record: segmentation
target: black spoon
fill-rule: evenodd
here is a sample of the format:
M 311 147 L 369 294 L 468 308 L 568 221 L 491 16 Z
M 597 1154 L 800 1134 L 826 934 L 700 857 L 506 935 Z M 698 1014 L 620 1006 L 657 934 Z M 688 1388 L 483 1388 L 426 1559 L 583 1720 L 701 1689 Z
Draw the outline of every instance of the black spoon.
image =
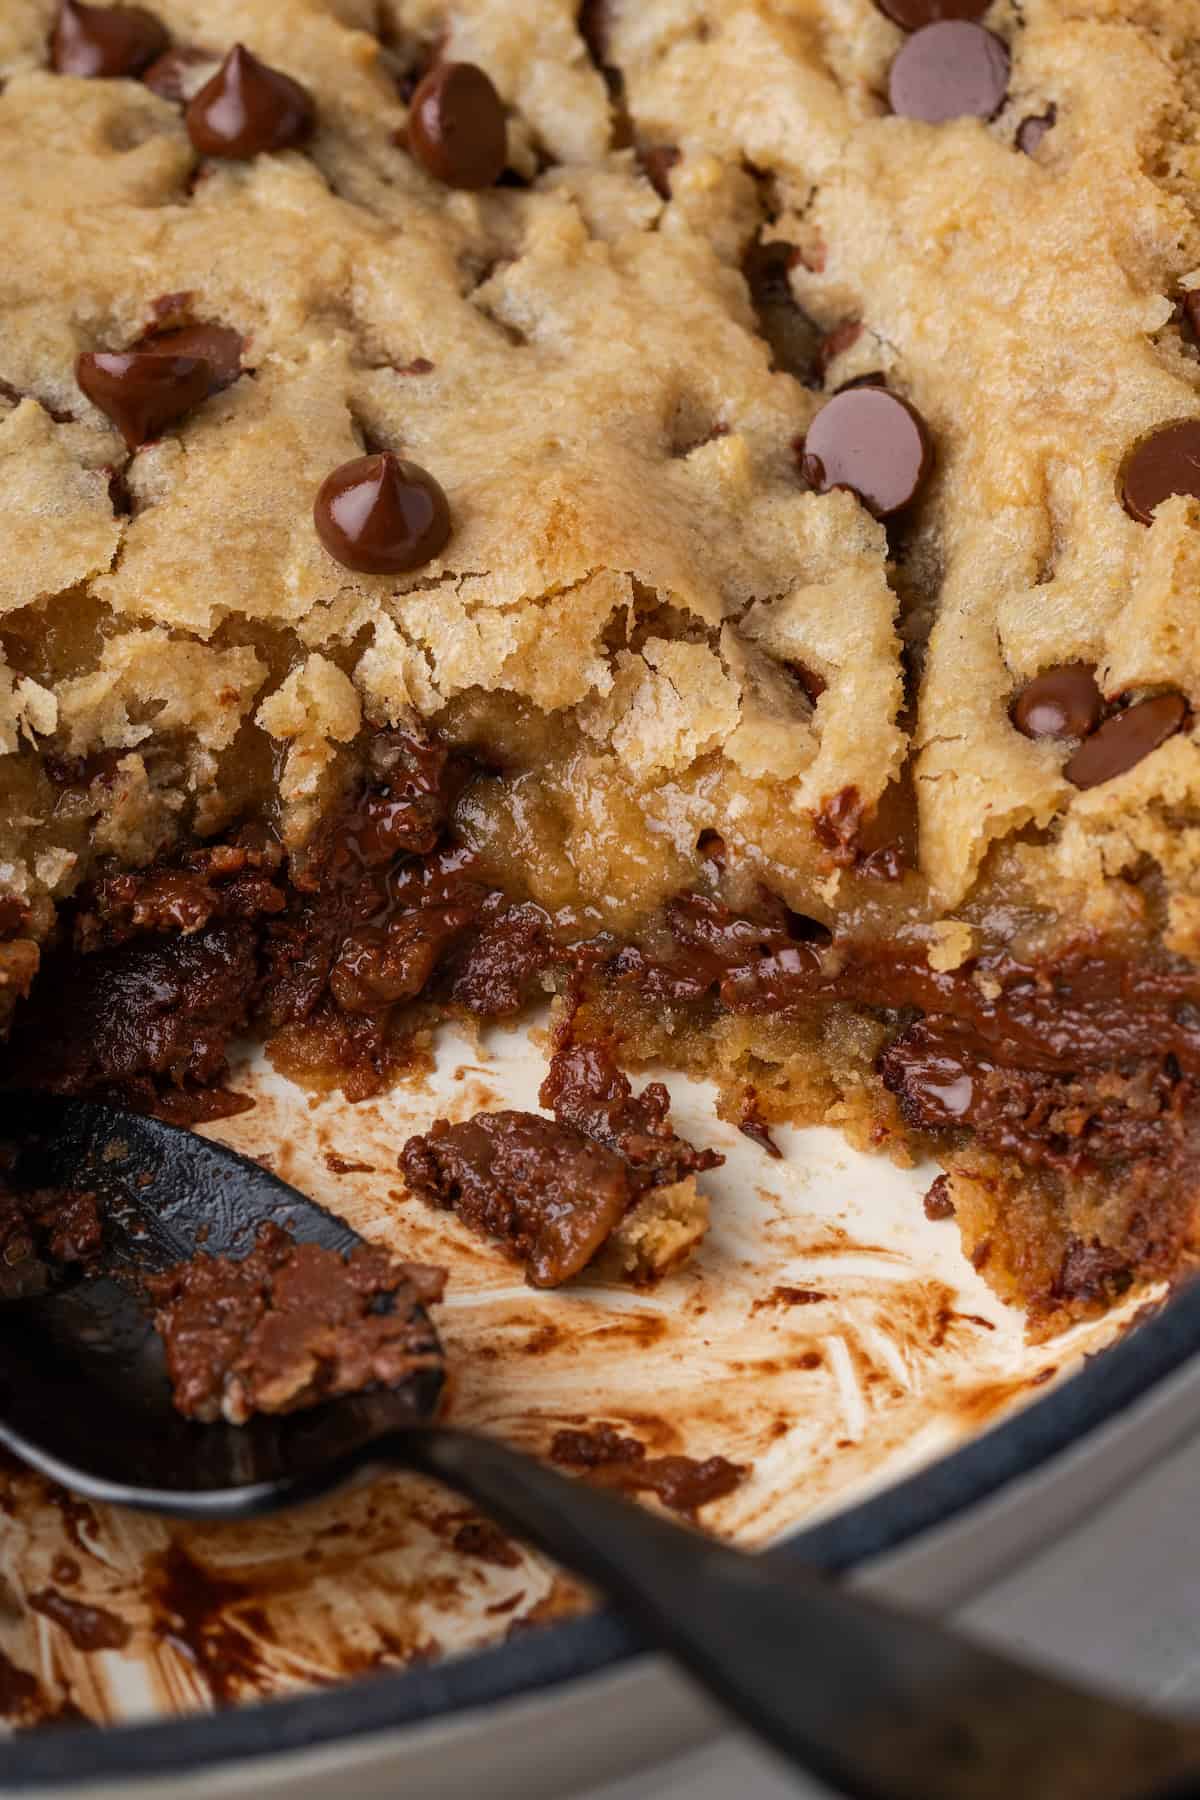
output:
M 345 1252 L 359 1241 L 345 1224 L 254 1163 L 193 1133 L 107 1107 L 49 1097 L 9 1094 L 0 1097 L 0 1136 L 14 1146 L 13 1185 L 96 1192 L 107 1220 L 100 1273 L 0 1304 L 0 1441 L 34 1468 L 93 1500 L 208 1521 L 240 1519 L 292 1506 L 369 1472 L 404 1467 L 440 1479 L 605 1592 L 655 1645 L 677 1658 L 730 1712 L 802 1767 L 861 1800 L 1123 1800 L 1200 1793 L 1200 1730 L 1081 1690 L 766 1554 L 747 1555 L 563 1475 L 497 1442 L 434 1423 L 441 1371 L 425 1370 L 399 1388 L 370 1392 L 282 1418 L 255 1417 L 244 1427 L 186 1422 L 172 1407 L 159 1341 L 124 1274 L 158 1271 L 195 1254 L 244 1255 L 264 1220 L 286 1225 L 294 1237 Z

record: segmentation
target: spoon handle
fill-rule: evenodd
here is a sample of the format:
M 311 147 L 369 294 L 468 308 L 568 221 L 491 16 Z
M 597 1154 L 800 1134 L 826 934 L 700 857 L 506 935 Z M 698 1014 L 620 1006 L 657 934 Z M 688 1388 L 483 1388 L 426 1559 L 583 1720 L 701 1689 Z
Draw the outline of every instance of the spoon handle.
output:
M 742 1553 L 577 1479 L 569 1478 L 497 1442 L 440 1426 L 387 1441 L 383 1457 L 441 1480 L 606 1594 L 647 1639 L 679 1661 L 724 1707 L 795 1763 L 859 1800 L 1115 1800 L 1200 1794 L 1200 1727 L 1151 1716 L 1122 1703 L 1086 1693 L 941 1628 L 838 1586 L 777 1555 Z

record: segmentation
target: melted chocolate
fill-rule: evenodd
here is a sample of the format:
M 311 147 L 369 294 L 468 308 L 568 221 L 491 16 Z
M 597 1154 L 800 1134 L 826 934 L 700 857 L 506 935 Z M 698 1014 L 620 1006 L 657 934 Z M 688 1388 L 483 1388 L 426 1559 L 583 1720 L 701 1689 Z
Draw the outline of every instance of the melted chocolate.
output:
M 0 1302 L 39 1293 L 56 1277 L 55 1270 L 64 1265 L 85 1265 L 97 1254 L 102 1245 L 102 1226 L 94 1194 L 85 1191 L 27 1190 L 11 1186 L 7 1174 L 0 1170 Z M 0 1153 L 6 1163 L 11 1156 L 11 1146 L 3 1146 Z
M 556 1114 L 553 1120 L 529 1112 L 487 1112 L 455 1125 L 439 1119 L 428 1134 L 409 1139 L 399 1162 L 409 1186 L 435 1206 L 452 1209 L 479 1234 L 501 1239 L 524 1265 L 533 1286 L 556 1286 L 576 1275 L 592 1260 L 641 1194 L 719 1164 L 723 1159 L 711 1150 L 698 1151 L 675 1133 L 668 1119 L 669 1097 L 661 1083 L 651 1083 L 637 1096 L 603 1045 L 566 1043 L 556 1054 L 538 1097 Z
M 556 1051 L 538 1095 L 543 1105 L 551 1109 L 560 1123 L 570 1125 L 620 1155 L 630 1167 L 634 1186 L 639 1189 L 673 1184 L 692 1174 L 716 1167 L 724 1160 L 712 1150 L 699 1151 L 676 1134 L 669 1120 L 670 1095 L 663 1083 L 653 1082 L 635 1096 L 629 1080 L 618 1068 L 608 1047 L 597 1043 L 576 1044 L 569 1041 Z
M 679 1454 L 650 1458 L 640 1440 L 618 1434 L 610 1424 L 601 1424 L 585 1430 L 563 1430 L 556 1433 L 550 1447 L 550 1460 L 587 1474 L 591 1479 L 632 1492 L 651 1492 L 669 1509 L 694 1517 L 701 1506 L 732 1493 L 750 1473 L 749 1466 L 734 1463 L 719 1455 L 700 1460 Z
M 104 1094 L 182 1118 L 227 1110 L 238 1101 L 212 1092 L 224 1075 L 226 1041 L 257 1018 L 283 1037 L 297 1072 L 337 1080 L 353 1098 L 381 1090 L 403 1064 L 405 1011 L 415 999 L 489 1018 L 517 1013 L 549 970 L 579 987 L 630 987 L 645 1004 L 693 1012 L 802 1016 L 843 1004 L 871 1011 L 891 1033 L 879 1070 L 913 1126 L 936 1131 L 966 1127 L 1030 1165 L 1077 1170 L 1172 1155 L 1200 1079 L 1200 969 L 1157 948 L 1140 955 L 1086 939 L 1040 963 L 993 950 L 952 972 L 930 969 L 924 941 L 841 940 L 764 894 L 754 917 L 735 913 L 701 892 L 681 893 L 662 910 L 668 951 L 601 939 L 565 947 L 546 911 L 492 887 L 478 858 L 450 838 L 449 815 L 471 769 L 442 745 L 396 732 L 370 739 L 363 779 L 285 874 L 277 846 L 237 842 L 185 853 L 168 866 L 100 879 L 76 907 L 74 953 L 54 951 L 18 1016 L 3 1073 L 63 1092 Z M 665 1091 L 653 1083 L 637 1096 L 604 1049 L 567 1043 L 554 1058 L 541 1097 L 557 1118 L 523 1127 L 522 1206 L 485 1197 L 491 1142 L 440 1139 L 426 1178 L 431 1195 L 504 1238 L 549 1282 L 582 1265 L 640 1192 L 711 1164 L 670 1128 Z M 549 1207 L 545 1132 L 600 1172 L 596 1213 L 576 1228 L 542 1234 Z M 867 873 L 859 796 L 846 789 L 823 808 L 816 829 L 830 860 Z M 770 1141 L 751 1108 L 743 1123 L 767 1148 Z M 719 878 L 719 848 L 709 844 L 707 866 Z
M 154 1607 L 153 1631 L 204 1673 L 216 1702 L 233 1703 L 261 1672 L 253 1640 L 238 1628 L 238 1613 L 251 1603 L 253 1588 L 202 1565 L 178 1539 L 170 1543 L 151 1579 L 151 1597 Z
M 459 1552 L 498 1567 L 511 1568 L 519 1567 L 522 1561 L 521 1554 L 512 1541 L 494 1522 L 483 1518 L 469 1518 L 456 1527 L 451 1540 L 453 1548 Z
M 380 1247 L 360 1244 L 346 1257 L 315 1244 L 295 1242 L 275 1224 L 263 1224 L 253 1249 L 240 1259 L 197 1256 L 147 1280 L 147 1290 L 156 1307 L 155 1325 L 163 1341 L 176 1408 L 187 1417 L 243 1423 L 255 1412 L 284 1413 L 375 1385 L 394 1386 L 441 1357 L 417 1304 L 442 1296 L 441 1271 L 399 1263 Z
M 921 943 L 796 940 L 797 925 L 779 910 L 753 922 L 696 893 L 671 901 L 666 914 L 677 947 L 674 957 L 655 963 L 616 952 L 611 965 L 628 980 L 646 978 L 653 992 L 682 999 L 713 991 L 731 1011 L 764 1014 L 797 1012 L 840 1000 L 899 1012 L 906 1009 L 961 1021 L 996 1064 L 1060 1073 L 1147 1058 L 1175 1057 L 1183 1069 L 1200 1073 L 1200 968 L 1179 958 L 1136 959 L 1085 941 L 1042 964 L 995 951 L 948 973 L 930 968 Z
M 753 1088 L 748 1088 L 743 1098 L 741 1116 L 738 1121 L 738 1128 L 741 1133 L 760 1146 L 773 1159 L 781 1159 L 782 1153 L 772 1137 L 767 1122 L 762 1114 L 757 1096 Z
M 1200 968 L 1160 952 L 1140 958 L 1086 940 L 1043 963 L 1022 961 L 1001 950 L 950 972 L 930 969 L 921 943 L 806 941 L 783 908 L 765 908 L 762 919 L 750 921 L 695 893 L 671 902 L 666 911 L 676 951 L 658 960 L 627 948 L 611 952 L 604 968 L 608 978 L 635 986 L 656 1002 L 684 1007 L 715 999 L 733 1013 L 800 1016 L 846 1001 L 881 1014 L 896 1030 L 878 1065 L 910 1125 L 926 1131 L 971 1126 L 990 1143 L 1032 1165 L 1080 1169 L 1171 1154 L 1200 1080 Z
M 463 1222 L 482 1235 L 502 1240 L 525 1266 L 532 1286 L 555 1287 L 580 1272 L 604 1244 L 631 1205 L 636 1191 L 623 1158 L 572 1127 L 531 1113 L 499 1110 L 453 1125 L 438 1119 L 429 1133 L 408 1139 L 399 1162 L 409 1187 L 435 1206 L 454 1210 Z
M 0 1067 L 0 1076 L 7 1082 L 134 1103 L 181 1121 L 230 1111 L 226 1098 L 213 1091 L 225 1074 L 227 1041 L 249 1025 L 257 976 L 255 924 L 243 921 L 212 923 L 190 935 L 132 942 L 84 956 L 61 951 L 48 959 L 16 1021 Z
M 75 1600 L 50 1587 L 28 1595 L 28 1604 L 31 1609 L 50 1619 L 64 1631 L 76 1649 L 88 1653 L 125 1648 L 132 1636 L 132 1629 L 126 1621 L 107 1609 Z

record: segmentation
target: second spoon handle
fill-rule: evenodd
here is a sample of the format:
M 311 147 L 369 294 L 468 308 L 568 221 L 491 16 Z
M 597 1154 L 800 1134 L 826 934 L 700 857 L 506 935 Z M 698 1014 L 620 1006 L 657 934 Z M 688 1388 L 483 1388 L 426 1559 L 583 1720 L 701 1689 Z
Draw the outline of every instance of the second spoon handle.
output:
M 683 1664 L 722 1705 L 791 1760 L 856 1800 L 1133 1800 L 1200 1794 L 1200 1727 L 1151 1716 L 1123 1703 L 1081 1691 L 923 1619 L 883 1605 L 775 1557 L 739 1552 L 489 1439 L 438 1426 L 375 1445 L 377 1458 L 419 1470 L 445 1483 L 605 1593 L 647 1639 Z

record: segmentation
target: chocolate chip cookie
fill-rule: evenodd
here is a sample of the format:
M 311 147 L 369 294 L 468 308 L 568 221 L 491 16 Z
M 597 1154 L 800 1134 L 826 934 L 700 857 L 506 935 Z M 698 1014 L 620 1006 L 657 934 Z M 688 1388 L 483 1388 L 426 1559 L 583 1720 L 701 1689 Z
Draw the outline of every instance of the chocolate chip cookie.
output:
M 660 1058 L 715 1078 L 725 1114 L 767 1142 L 772 1121 L 826 1119 L 872 1148 L 938 1151 L 968 1254 L 1045 1331 L 1181 1264 L 1196 1233 L 1200 1056 L 1200 147 L 1200 56 L 1191 0 L 812 0 L 587 1 L 159 0 L 150 7 L 10 0 L 0 19 L 0 317 L 0 996 L 10 1023 L 5 1075 L 194 1116 L 239 1103 L 222 1086 L 229 1034 L 256 1027 L 290 1073 L 361 1096 L 405 1075 L 436 1015 L 512 1016 L 553 995 L 559 1050 L 596 1045 L 628 1066 Z

